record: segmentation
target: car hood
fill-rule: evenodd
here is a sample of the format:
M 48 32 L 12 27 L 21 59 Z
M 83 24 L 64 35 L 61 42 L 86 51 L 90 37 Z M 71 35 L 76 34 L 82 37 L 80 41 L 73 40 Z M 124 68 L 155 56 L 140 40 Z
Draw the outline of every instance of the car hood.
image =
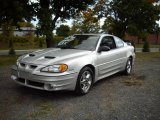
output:
M 64 62 L 65 60 L 77 58 L 82 56 L 90 54 L 92 51 L 81 50 L 73 49 L 65 49 L 53 48 L 49 48 L 47 49 L 39 50 L 26 55 L 21 58 L 20 61 L 21 62 L 29 63 L 33 64 L 48 65 L 55 63 L 59 63 L 63 61 Z

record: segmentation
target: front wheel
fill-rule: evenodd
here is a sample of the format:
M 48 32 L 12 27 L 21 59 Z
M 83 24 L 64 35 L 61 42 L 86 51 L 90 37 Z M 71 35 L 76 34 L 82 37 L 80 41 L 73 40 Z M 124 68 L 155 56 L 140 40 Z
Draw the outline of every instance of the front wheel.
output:
M 130 57 L 127 61 L 126 66 L 124 72 L 124 74 L 129 75 L 131 74 L 132 68 L 132 59 Z
M 88 93 L 92 85 L 93 79 L 93 70 L 92 72 L 91 68 L 87 67 L 84 67 L 80 72 L 77 79 L 77 84 L 76 85 L 75 92 L 80 95 L 83 95 Z

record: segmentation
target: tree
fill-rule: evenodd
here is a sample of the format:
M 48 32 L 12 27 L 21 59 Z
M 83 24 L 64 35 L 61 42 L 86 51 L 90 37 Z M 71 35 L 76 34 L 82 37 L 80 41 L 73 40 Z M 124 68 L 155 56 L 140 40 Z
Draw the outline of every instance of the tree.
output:
M 46 36 L 46 41 L 47 47 L 51 47 L 52 45 L 52 40 L 53 36 L 52 35 L 52 31 L 55 29 L 57 20 L 60 20 L 69 19 L 73 17 L 80 12 L 80 11 L 85 10 L 88 5 L 93 3 L 94 0 L 37 0 L 37 3 L 35 3 L 37 13 L 37 18 L 39 19 L 39 23 L 42 34 Z M 54 46 L 54 42 L 53 40 L 53 44 Z
M 115 24 L 113 21 L 115 20 L 111 17 L 107 17 L 107 20 L 106 18 L 102 27 L 103 32 L 111 34 L 114 34 L 115 32 L 114 30 L 115 26 L 114 28 Z
M 56 33 L 58 36 L 62 36 L 65 37 L 69 36 L 70 32 L 70 27 L 67 25 L 62 25 L 56 29 Z
M 74 20 L 73 25 L 71 29 L 71 32 L 74 33 L 99 33 L 100 29 L 99 21 L 98 20 L 97 16 L 95 16 L 95 13 L 92 9 L 88 8 L 87 11 L 82 12 L 80 16 L 76 16 L 78 17 Z
M 34 13 L 34 11 L 33 7 L 30 3 L 29 0 L 13 0 L 15 1 L 9 0 L 0 0 L 0 6 L 1 4 L 0 11 L 0 25 L 2 25 L 4 23 L 8 22 L 11 26 L 13 25 L 17 25 L 18 22 L 26 20 L 29 21 L 31 20 Z
M 100 26 L 98 22 L 99 22 L 97 16 L 95 16 L 95 12 L 91 9 L 89 8 L 87 11 L 83 12 L 83 16 L 82 27 L 81 25 L 82 29 L 82 32 L 87 33 L 98 33 L 100 29 Z
M 154 0 L 128 0 L 130 1 L 124 0 L 114 0 L 106 2 L 105 6 L 107 6 L 107 10 L 105 15 L 107 19 L 106 22 L 108 23 L 104 25 L 109 25 L 108 31 L 112 30 L 113 34 L 114 34 L 122 38 L 124 37 L 125 33 L 137 34 L 136 33 L 137 30 L 141 32 L 145 31 L 150 32 L 153 27 L 154 27 L 155 23 L 155 22 L 158 18 L 159 10 L 156 9 L 156 6 L 153 5 Z M 104 26 L 103 26 L 103 28 L 108 28 Z
M 23 21 L 24 22 L 19 22 L 16 24 L 20 27 L 34 27 L 34 25 L 32 23 Z

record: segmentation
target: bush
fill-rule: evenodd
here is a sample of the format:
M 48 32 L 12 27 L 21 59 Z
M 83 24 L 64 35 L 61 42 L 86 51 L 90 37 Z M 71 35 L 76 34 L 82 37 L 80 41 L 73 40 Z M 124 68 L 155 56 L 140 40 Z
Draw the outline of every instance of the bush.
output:
M 56 44 L 60 42 L 60 41 L 64 39 L 64 37 L 58 36 L 54 36 L 53 39 L 54 43 Z
M 147 41 L 145 41 L 143 47 L 142 52 L 150 52 L 149 42 Z
M 13 40 L 11 38 L 9 41 L 9 53 L 7 54 L 11 55 L 15 55 L 16 54 L 14 49 Z
M 36 47 L 41 48 L 46 45 L 45 38 L 46 37 L 35 37 L 34 39 L 34 43 Z
M 9 53 L 7 54 L 11 55 L 15 55 L 16 53 L 13 47 L 9 49 Z

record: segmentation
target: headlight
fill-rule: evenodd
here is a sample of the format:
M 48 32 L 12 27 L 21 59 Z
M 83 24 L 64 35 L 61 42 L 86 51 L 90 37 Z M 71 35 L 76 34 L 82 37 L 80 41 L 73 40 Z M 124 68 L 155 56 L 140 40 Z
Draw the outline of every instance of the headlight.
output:
M 66 64 L 61 64 L 57 65 L 53 65 L 45 67 L 40 70 L 43 72 L 47 72 L 60 73 L 67 71 L 68 67 Z

